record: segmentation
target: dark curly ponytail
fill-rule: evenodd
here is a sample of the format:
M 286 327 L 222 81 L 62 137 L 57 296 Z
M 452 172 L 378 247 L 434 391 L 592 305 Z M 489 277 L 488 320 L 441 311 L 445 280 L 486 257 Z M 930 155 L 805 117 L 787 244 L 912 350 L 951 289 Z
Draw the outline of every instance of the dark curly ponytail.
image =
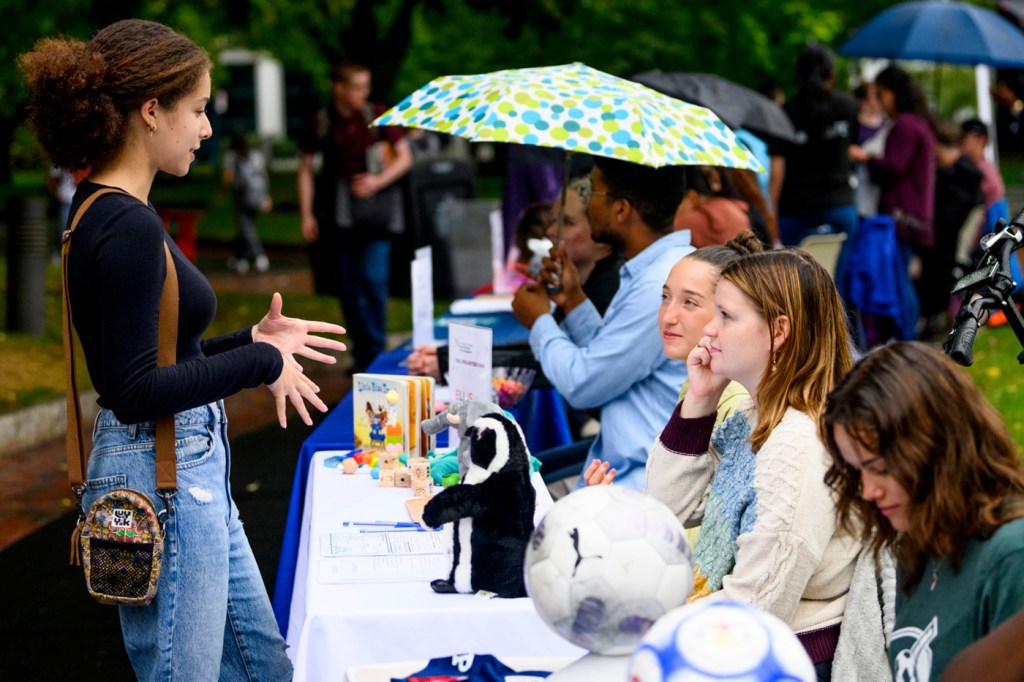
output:
M 118 157 L 127 141 L 129 115 L 146 101 L 155 98 L 165 107 L 171 108 L 198 83 L 203 74 L 211 69 L 212 63 L 206 52 L 180 33 L 158 23 L 133 19 L 115 23 L 101 30 L 89 43 L 63 38 L 47 38 L 38 42 L 33 50 L 19 56 L 19 65 L 31 90 L 28 115 L 39 141 L 54 165 L 71 170 L 102 168 Z

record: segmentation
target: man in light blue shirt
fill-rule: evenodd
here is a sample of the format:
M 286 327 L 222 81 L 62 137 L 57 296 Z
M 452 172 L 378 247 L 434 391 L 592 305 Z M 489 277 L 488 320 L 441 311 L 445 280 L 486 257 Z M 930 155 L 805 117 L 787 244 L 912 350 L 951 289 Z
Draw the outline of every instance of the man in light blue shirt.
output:
M 594 459 L 606 461 L 617 471 L 616 482 L 641 490 L 648 451 L 669 416 L 686 376 L 685 363 L 665 358 L 657 322 L 662 288 L 672 266 L 691 251 L 689 231 L 672 232 L 673 217 L 686 187 L 681 167 L 653 168 L 598 156 L 588 184 L 582 190 L 594 241 L 612 245 L 628 258 L 620 273 L 620 288 L 602 317 L 582 292 L 576 272 L 561 246 L 556 264 L 544 274 L 547 281 L 559 280 L 561 291 L 549 294 L 542 283 L 520 287 L 512 304 L 518 321 L 530 329 L 530 346 L 551 382 L 573 407 L 580 409 L 601 408 L 601 429 L 589 452 L 584 468 Z M 551 300 L 567 313 L 561 328 L 549 313 Z

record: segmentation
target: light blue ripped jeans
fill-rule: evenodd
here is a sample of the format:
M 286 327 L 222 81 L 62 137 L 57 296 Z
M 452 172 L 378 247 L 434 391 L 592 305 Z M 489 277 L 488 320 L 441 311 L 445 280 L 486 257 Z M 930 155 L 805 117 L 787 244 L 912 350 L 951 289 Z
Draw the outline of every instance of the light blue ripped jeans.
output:
M 231 496 L 229 477 L 229 452 L 223 403 L 217 402 L 176 414 L 177 493 L 167 522 L 163 562 L 156 598 L 149 606 L 119 606 L 123 638 L 136 675 L 140 680 L 237 681 L 289 681 L 293 671 L 258 569 Z M 162 511 L 164 500 L 155 494 L 155 422 L 124 425 L 105 409 L 96 417 L 84 502 L 86 510 L 100 495 L 122 486 L 145 492 Z

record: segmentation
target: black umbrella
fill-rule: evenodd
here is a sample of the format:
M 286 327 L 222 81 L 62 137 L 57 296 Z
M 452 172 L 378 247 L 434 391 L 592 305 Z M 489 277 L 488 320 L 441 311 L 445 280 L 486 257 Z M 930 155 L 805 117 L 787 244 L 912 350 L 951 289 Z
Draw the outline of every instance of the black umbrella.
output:
M 751 89 L 713 74 L 699 73 L 667 72 L 653 70 L 632 76 L 633 80 L 664 94 L 711 109 L 724 122 L 731 128 L 743 128 L 761 137 L 776 141 L 796 142 L 796 130 L 781 106 L 771 99 Z

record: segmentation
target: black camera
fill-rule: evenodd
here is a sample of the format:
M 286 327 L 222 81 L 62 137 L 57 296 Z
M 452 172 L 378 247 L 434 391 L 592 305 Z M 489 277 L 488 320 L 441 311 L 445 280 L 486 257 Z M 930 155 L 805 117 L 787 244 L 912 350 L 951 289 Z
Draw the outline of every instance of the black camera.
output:
M 1008 226 L 1004 219 L 998 222 L 994 232 L 983 237 L 980 244 L 983 254 L 976 269 L 962 277 L 955 283 L 952 294 L 961 296 L 963 301 L 957 313 L 952 330 L 943 345 L 944 350 L 954 361 L 966 367 L 973 364 L 973 344 L 979 323 L 993 310 L 999 310 L 1003 312 L 1020 342 L 1024 347 L 1024 319 L 1012 298 L 1012 293 L 1017 286 L 1011 275 L 1010 260 L 1016 250 L 1024 246 L 1024 210 Z M 1024 350 L 1017 357 L 1019 364 L 1024 364 Z

